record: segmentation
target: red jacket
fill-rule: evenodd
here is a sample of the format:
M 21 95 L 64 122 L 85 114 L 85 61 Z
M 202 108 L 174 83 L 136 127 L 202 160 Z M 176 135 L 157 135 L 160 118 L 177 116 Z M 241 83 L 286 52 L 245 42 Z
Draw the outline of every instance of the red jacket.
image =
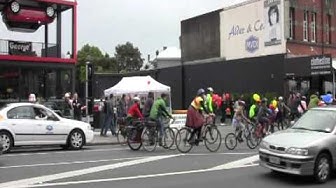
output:
M 143 116 L 141 112 L 140 111 L 139 104 L 135 103 L 129 108 L 128 112 L 128 116 L 130 116 L 134 118 L 143 118 Z

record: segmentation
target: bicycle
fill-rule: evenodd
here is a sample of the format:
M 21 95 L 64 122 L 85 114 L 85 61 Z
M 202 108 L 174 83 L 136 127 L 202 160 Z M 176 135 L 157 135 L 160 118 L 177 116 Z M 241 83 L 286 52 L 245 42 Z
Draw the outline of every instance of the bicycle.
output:
M 207 149 L 211 152 L 216 152 L 220 148 L 222 140 L 220 132 L 215 124 L 213 124 L 213 117 L 211 116 L 207 116 L 204 125 L 202 126 L 201 133 L 201 137 Z M 175 141 L 177 148 L 181 153 L 188 153 L 195 145 L 199 145 L 195 143 L 197 142 L 191 142 L 196 139 L 195 138 L 196 134 L 193 134 L 193 137 L 191 137 L 192 133 L 196 130 L 195 129 L 190 127 L 184 127 L 178 131 L 176 136 Z M 214 148 L 210 147 L 214 145 Z M 199 139 L 201 138 L 196 138 Z
M 156 122 L 152 121 L 145 121 L 144 124 L 144 129 L 141 136 L 141 140 L 143 144 L 143 147 L 145 150 L 150 152 L 155 150 L 159 141 L 159 130 L 160 128 L 158 127 Z M 171 149 L 174 144 L 175 134 L 172 128 L 169 127 L 169 124 L 165 124 L 164 122 L 164 130 L 162 140 L 162 147 L 166 149 Z
M 142 142 L 141 137 L 144 127 L 143 121 L 134 121 L 132 124 L 127 126 L 127 134 L 126 132 L 127 138 L 127 144 L 130 148 L 132 150 L 136 151 L 140 149 L 142 145 Z
M 235 133 L 228 133 L 225 138 L 225 145 L 228 150 L 234 150 L 236 147 L 238 142 L 240 143 L 243 141 L 239 141 L 239 136 L 238 138 L 239 130 L 237 129 L 236 128 Z M 252 141 L 251 142 L 251 137 L 252 133 L 254 130 L 254 126 L 250 121 L 250 123 L 246 125 L 242 132 L 242 137 L 243 135 L 246 141 L 247 146 L 251 149 L 255 149 L 257 145 Z

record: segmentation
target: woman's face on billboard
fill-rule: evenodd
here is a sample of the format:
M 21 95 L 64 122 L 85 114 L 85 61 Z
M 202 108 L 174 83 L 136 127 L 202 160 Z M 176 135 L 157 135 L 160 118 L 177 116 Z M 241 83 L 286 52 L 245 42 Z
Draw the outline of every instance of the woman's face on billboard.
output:
M 275 10 L 272 10 L 271 14 L 270 15 L 270 20 L 272 24 L 273 25 L 277 23 L 277 14 Z

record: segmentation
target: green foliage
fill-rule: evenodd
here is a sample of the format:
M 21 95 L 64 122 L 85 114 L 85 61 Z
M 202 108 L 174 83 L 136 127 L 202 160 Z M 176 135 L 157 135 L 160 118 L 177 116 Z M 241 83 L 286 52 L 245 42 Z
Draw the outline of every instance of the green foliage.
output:
M 78 52 L 78 63 L 84 66 L 85 62 L 89 61 L 93 63 L 98 59 L 100 59 L 104 57 L 104 56 L 99 48 L 95 46 L 90 46 L 89 44 L 85 44 Z M 105 55 L 106 57 L 106 54 Z
M 143 59 L 141 58 L 141 54 L 138 48 L 133 46 L 133 44 L 129 42 L 125 43 L 127 44 L 118 45 L 115 49 L 116 52 L 115 55 L 116 60 L 117 64 L 118 72 L 128 72 L 137 71 L 141 68 L 143 63 Z

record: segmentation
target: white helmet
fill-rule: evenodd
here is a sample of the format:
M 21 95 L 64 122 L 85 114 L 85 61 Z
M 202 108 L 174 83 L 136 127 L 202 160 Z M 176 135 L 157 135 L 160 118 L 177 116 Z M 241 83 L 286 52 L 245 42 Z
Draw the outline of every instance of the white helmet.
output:
M 208 87 L 207 90 L 207 91 L 211 92 L 215 92 L 214 91 L 212 87 Z
M 279 96 L 278 100 L 281 101 L 283 100 L 283 97 L 281 96 Z
M 139 97 L 135 97 L 132 99 L 136 102 L 140 101 L 140 98 Z
M 67 98 L 71 97 L 70 96 L 70 94 L 69 93 L 65 93 L 64 97 Z

